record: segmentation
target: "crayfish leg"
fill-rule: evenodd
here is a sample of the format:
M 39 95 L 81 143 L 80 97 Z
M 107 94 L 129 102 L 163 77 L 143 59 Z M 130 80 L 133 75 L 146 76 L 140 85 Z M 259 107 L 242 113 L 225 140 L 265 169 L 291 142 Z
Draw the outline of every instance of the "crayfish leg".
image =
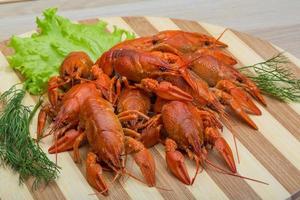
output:
M 242 83 L 236 83 L 238 84 L 249 93 L 257 100 L 262 104 L 265 106 L 267 106 L 266 101 L 261 93 L 260 89 L 257 86 L 253 81 L 244 75 L 240 75 L 241 80 L 242 78 Z
M 133 138 L 139 139 L 141 137 L 140 133 L 139 133 L 136 131 L 129 128 L 123 128 L 123 131 L 125 135 Z
M 142 124 L 143 130 L 142 128 L 140 140 L 144 145 L 147 148 L 149 148 L 153 146 L 159 142 L 160 138 L 160 132 L 162 128 L 161 120 L 161 114 L 157 114 L 147 121 L 146 123 Z
M 137 110 L 127 110 L 122 112 L 117 115 L 120 121 L 122 122 L 126 121 L 137 120 L 139 117 L 144 119 L 149 120 L 149 117 L 143 113 Z

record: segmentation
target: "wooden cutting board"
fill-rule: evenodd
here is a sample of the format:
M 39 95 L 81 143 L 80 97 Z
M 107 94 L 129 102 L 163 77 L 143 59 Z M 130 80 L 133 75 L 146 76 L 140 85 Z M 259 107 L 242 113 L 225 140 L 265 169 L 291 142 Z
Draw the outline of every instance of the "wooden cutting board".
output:
M 263 116 L 250 116 L 259 127 L 259 131 L 255 131 L 245 125 L 240 121 L 233 119 L 234 133 L 237 137 L 237 142 L 240 158 L 240 162 L 237 166 L 239 174 L 267 182 L 269 186 L 218 173 L 214 170 L 208 167 L 200 174 L 192 186 L 186 186 L 173 177 L 166 168 L 163 146 L 159 145 L 151 149 L 157 165 L 157 186 L 168 189 L 166 190 L 150 188 L 130 178 L 121 179 L 113 184 L 110 189 L 110 195 L 107 199 L 204 199 L 295 199 L 300 196 L 300 111 L 300 104 L 292 103 L 283 103 L 266 96 L 268 107 L 263 107 L 258 104 Z M 0 168 L 0 200 L 14 199 L 103 199 L 103 195 L 96 195 L 94 191 L 85 180 L 85 164 L 75 164 L 72 159 L 72 152 L 58 155 L 58 165 L 62 167 L 61 174 L 57 181 L 35 191 L 31 190 L 32 181 L 28 181 L 20 187 L 18 183 L 18 176 L 9 169 Z M 163 30 L 172 29 L 178 29 L 208 34 L 217 38 L 226 28 L 200 22 L 165 18 L 147 17 L 110 17 L 112 18 L 100 18 L 109 23 L 109 31 L 114 25 L 134 32 L 139 36 L 151 35 Z M 239 65 L 249 65 L 263 61 L 275 55 L 282 50 L 267 42 L 230 29 L 226 31 L 221 40 L 229 45 L 228 51 L 239 61 Z M 0 82 L 0 93 L 7 89 L 12 85 L 21 81 L 19 77 L 9 67 L 5 57 L 11 53 L 4 41 L 0 47 Z M 300 78 L 300 60 L 285 52 L 291 61 L 290 67 Z M 234 150 L 234 144 L 231 134 L 226 127 L 222 134 Z M 220 165 L 225 165 L 216 153 L 212 152 L 209 158 Z M 46 152 L 53 139 L 49 137 L 42 141 L 41 146 Z M 187 161 L 188 169 L 190 174 L 194 173 L 195 165 L 192 161 Z M 31 105 L 36 102 L 36 98 L 27 94 L 26 103 Z M 139 172 L 133 163 L 127 167 L 139 176 Z M 82 158 L 86 156 L 87 147 L 82 147 L 81 152 Z M 94 23 L 100 19 L 82 20 L 83 23 Z M 32 135 L 34 136 L 36 123 L 32 123 Z M 108 173 L 107 177 L 110 181 L 113 177 Z M 24 38 L 33 32 L 23 34 Z M 54 155 L 48 156 L 54 160 Z

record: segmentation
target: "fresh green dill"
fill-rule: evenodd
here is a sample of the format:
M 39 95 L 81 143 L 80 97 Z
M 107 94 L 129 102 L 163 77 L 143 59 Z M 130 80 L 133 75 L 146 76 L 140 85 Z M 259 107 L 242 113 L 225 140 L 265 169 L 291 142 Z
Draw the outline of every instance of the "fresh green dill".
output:
M 19 173 L 19 179 L 21 184 L 30 177 L 34 177 L 35 179 L 32 187 L 35 188 L 41 183 L 48 183 L 58 177 L 59 167 L 54 162 L 50 161 L 46 155 L 30 135 L 29 127 L 30 121 L 40 103 L 39 102 L 31 112 L 31 107 L 22 105 L 22 101 L 25 95 L 25 89 L 18 89 L 15 85 L 1 95 L 0 96 L 0 161 L 2 165 L 10 166 L 11 168 Z
M 300 79 L 297 79 L 295 76 L 287 66 L 290 62 L 288 58 L 281 53 L 279 54 L 263 62 L 258 63 L 253 65 L 239 68 L 239 70 L 243 72 L 256 83 L 259 88 L 265 93 L 284 101 L 291 101 L 300 102 Z M 255 75 L 245 71 L 250 68 L 254 70 Z

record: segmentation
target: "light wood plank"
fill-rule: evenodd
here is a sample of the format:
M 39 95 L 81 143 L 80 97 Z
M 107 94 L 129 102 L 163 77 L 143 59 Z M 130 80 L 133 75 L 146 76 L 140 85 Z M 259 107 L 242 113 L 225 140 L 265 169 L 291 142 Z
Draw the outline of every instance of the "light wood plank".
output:
M 173 23 L 173 21 L 169 18 L 156 17 L 146 16 L 145 18 L 149 21 L 151 25 L 155 27 L 158 31 L 173 30 L 180 30 L 178 26 L 177 25 Z
M 29 200 L 33 200 L 33 198 L 31 194 L 25 184 L 19 185 L 19 175 L 8 168 L 5 168 L 1 167 L 0 170 L 0 175 L 1 177 L 0 182 L 1 186 L 0 193 L 0 197 L 7 199 L 14 200 L 24 199 Z M 18 188 L 16 191 L 15 188 Z

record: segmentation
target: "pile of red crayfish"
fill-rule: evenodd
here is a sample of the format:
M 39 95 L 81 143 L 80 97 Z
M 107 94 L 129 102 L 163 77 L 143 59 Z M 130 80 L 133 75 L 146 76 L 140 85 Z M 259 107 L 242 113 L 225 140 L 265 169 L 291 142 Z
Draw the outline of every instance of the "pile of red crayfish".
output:
M 126 168 L 124 155 L 131 155 L 143 174 L 145 183 L 150 186 L 155 186 L 155 162 L 148 149 L 159 142 L 165 145 L 167 167 L 179 180 L 188 185 L 193 183 L 199 170 L 207 161 L 207 153 L 213 147 L 219 152 L 233 174 L 237 172 L 232 150 L 220 133 L 222 126 L 219 120 L 229 118 L 227 110 L 231 109 L 243 122 L 257 130 L 256 124 L 249 118 L 248 114 L 260 115 L 261 112 L 252 100 L 251 95 L 265 106 L 266 103 L 257 86 L 249 79 L 235 68 L 236 60 L 224 51 L 227 45 L 207 35 L 178 31 L 165 31 L 152 36 L 125 41 L 118 44 L 103 54 L 94 64 L 85 52 L 73 52 L 68 55 L 60 66 L 59 76 L 52 77 L 48 84 L 48 93 L 49 103 L 43 106 L 39 114 L 37 131 L 38 138 L 42 138 L 47 117 L 52 120 L 50 135 L 52 132 L 56 139 L 54 144 L 48 149 L 51 154 L 70 150 L 74 150 L 74 160 L 79 163 L 80 159 L 78 148 L 87 141 L 91 148 L 86 160 L 86 174 L 88 183 L 104 195 L 108 195 L 108 185 L 102 173 L 103 168 L 111 170 L 115 173 L 115 178 L 125 174 L 134 177 Z M 196 172 L 194 177 L 190 178 L 185 165 L 183 153 L 196 162 Z

